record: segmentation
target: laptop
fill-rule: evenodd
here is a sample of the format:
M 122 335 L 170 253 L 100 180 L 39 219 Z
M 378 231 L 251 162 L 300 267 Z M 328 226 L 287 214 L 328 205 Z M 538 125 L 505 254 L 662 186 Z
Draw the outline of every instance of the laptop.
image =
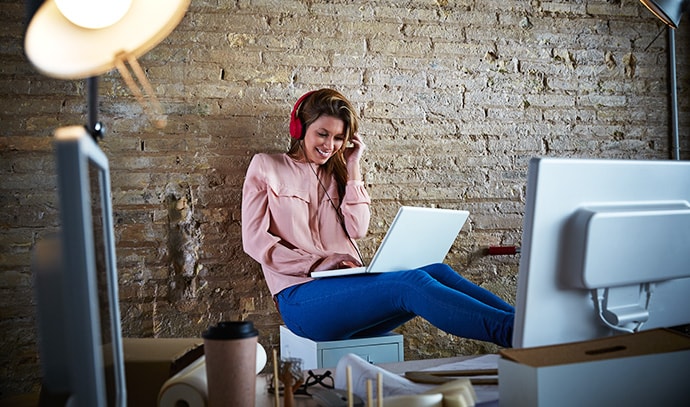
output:
M 398 211 L 389 229 L 368 266 L 311 272 L 311 277 L 318 278 L 341 276 L 368 273 L 382 273 L 413 269 L 435 263 L 442 263 L 469 215 L 469 211 L 433 208 L 402 206 Z

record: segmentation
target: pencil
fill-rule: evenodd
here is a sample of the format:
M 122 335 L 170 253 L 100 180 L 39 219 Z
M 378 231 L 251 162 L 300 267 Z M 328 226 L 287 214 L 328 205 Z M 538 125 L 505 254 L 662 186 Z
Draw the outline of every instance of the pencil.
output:
M 383 386 L 382 373 L 378 372 L 380 373 L 377 373 L 377 406 L 379 407 L 383 407 Z
M 347 401 L 348 407 L 353 407 L 352 390 L 352 379 L 351 366 L 348 365 L 346 369 L 347 391 Z
M 280 407 L 279 396 L 279 383 L 278 364 L 277 353 L 276 349 L 273 349 L 273 362 L 274 378 L 273 382 L 275 391 L 275 396 L 274 400 L 275 400 L 274 406 L 276 407 Z

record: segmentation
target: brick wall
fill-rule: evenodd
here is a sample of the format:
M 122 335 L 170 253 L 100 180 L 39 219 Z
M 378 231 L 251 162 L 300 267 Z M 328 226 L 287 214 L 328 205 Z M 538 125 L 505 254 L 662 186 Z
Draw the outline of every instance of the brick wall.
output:
M 350 97 L 362 116 L 361 132 L 368 146 L 363 163 L 365 180 L 373 199 L 371 232 L 361 243 L 365 257 L 371 256 L 399 204 L 469 209 L 472 216 L 446 260 L 470 279 L 514 302 L 518 256 L 484 256 L 487 245 L 520 245 L 527 161 L 535 155 L 651 159 L 669 157 L 666 35 L 660 24 L 637 0 L 528 1 L 269 1 L 196 1 L 172 35 L 140 60 L 169 117 L 164 131 L 152 127 L 116 71 L 100 77 L 100 118 L 108 128 L 102 147 L 110 158 L 124 334 L 135 337 L 197 336 L 208 325 L 224 319 L 251 319 L 259 326 L 261 342 L 268 348 L 277 347 L 279 319 L 257 264 L 242 252 L 240 237 L 240 204 L 243 175 L 253 153 L 287 149 L 287 120 L 293 102 L 306 90 L 332 85 Z M 23 57 L 23 2 L 0 1 L 2 67 L 0 71 L 0 207 L 0 388 L 1 396 L 36 389 L 38 376 L 34 306 L 29 263 L 32 245 L 59 226 L 50 133 L 58 126 L 85 123 L 85 82 L 61 81 L 39 76 Z M 494 346 L 448 336 L 419 319 L 403 325 L 407 359 L 491 352 Z M 690 21 L 682 21 L 677 36 L 681 137 L 689 131 Z M 682 137 L 682 157 L 688 157 L 688 140 Z

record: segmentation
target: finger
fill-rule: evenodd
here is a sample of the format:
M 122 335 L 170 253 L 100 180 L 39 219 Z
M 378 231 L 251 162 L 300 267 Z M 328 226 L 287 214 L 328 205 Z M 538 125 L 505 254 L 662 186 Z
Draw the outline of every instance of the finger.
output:
M 353 144 L 359 145 L 358 146 L 362 149 L 363 149 L 367 146 L 366 145 L 363 141 L 361 137 L 357 137 L 357 140 L 353 139 Z
M 351 263 L 354 266 L 352 267 L 357 267 L 362 266 L 360 260 L 353 256 L 348 254 L 348 259 L 347 261 Z
M 353 268 L 358 266 L 356 262 L 350 261 L 342 261 L 341 264 L 343 268 Z
M 354 144 L 363 144 L 363 142 L 362 137 L 358 134 L 360 133 L 354 133 L 351 139 L 349 140 Z

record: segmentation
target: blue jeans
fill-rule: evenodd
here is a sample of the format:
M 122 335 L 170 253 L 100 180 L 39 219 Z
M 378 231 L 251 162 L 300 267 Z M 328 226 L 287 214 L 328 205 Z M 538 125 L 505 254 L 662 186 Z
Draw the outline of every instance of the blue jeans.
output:
M 457 336 L 491 342 L 506 347 L 511 346 L 515 308 L 492 293 L 467 280 L 445 264 L 432 264 L 419 269 L 389 273 L 371 274 L 318 279 L 282 290 L 276 297 L 283 321 L 291 331 L 301 336 L 321 341 L 380 335 L 390 331 L 417 316 L 422 317 L 441 330 Z

